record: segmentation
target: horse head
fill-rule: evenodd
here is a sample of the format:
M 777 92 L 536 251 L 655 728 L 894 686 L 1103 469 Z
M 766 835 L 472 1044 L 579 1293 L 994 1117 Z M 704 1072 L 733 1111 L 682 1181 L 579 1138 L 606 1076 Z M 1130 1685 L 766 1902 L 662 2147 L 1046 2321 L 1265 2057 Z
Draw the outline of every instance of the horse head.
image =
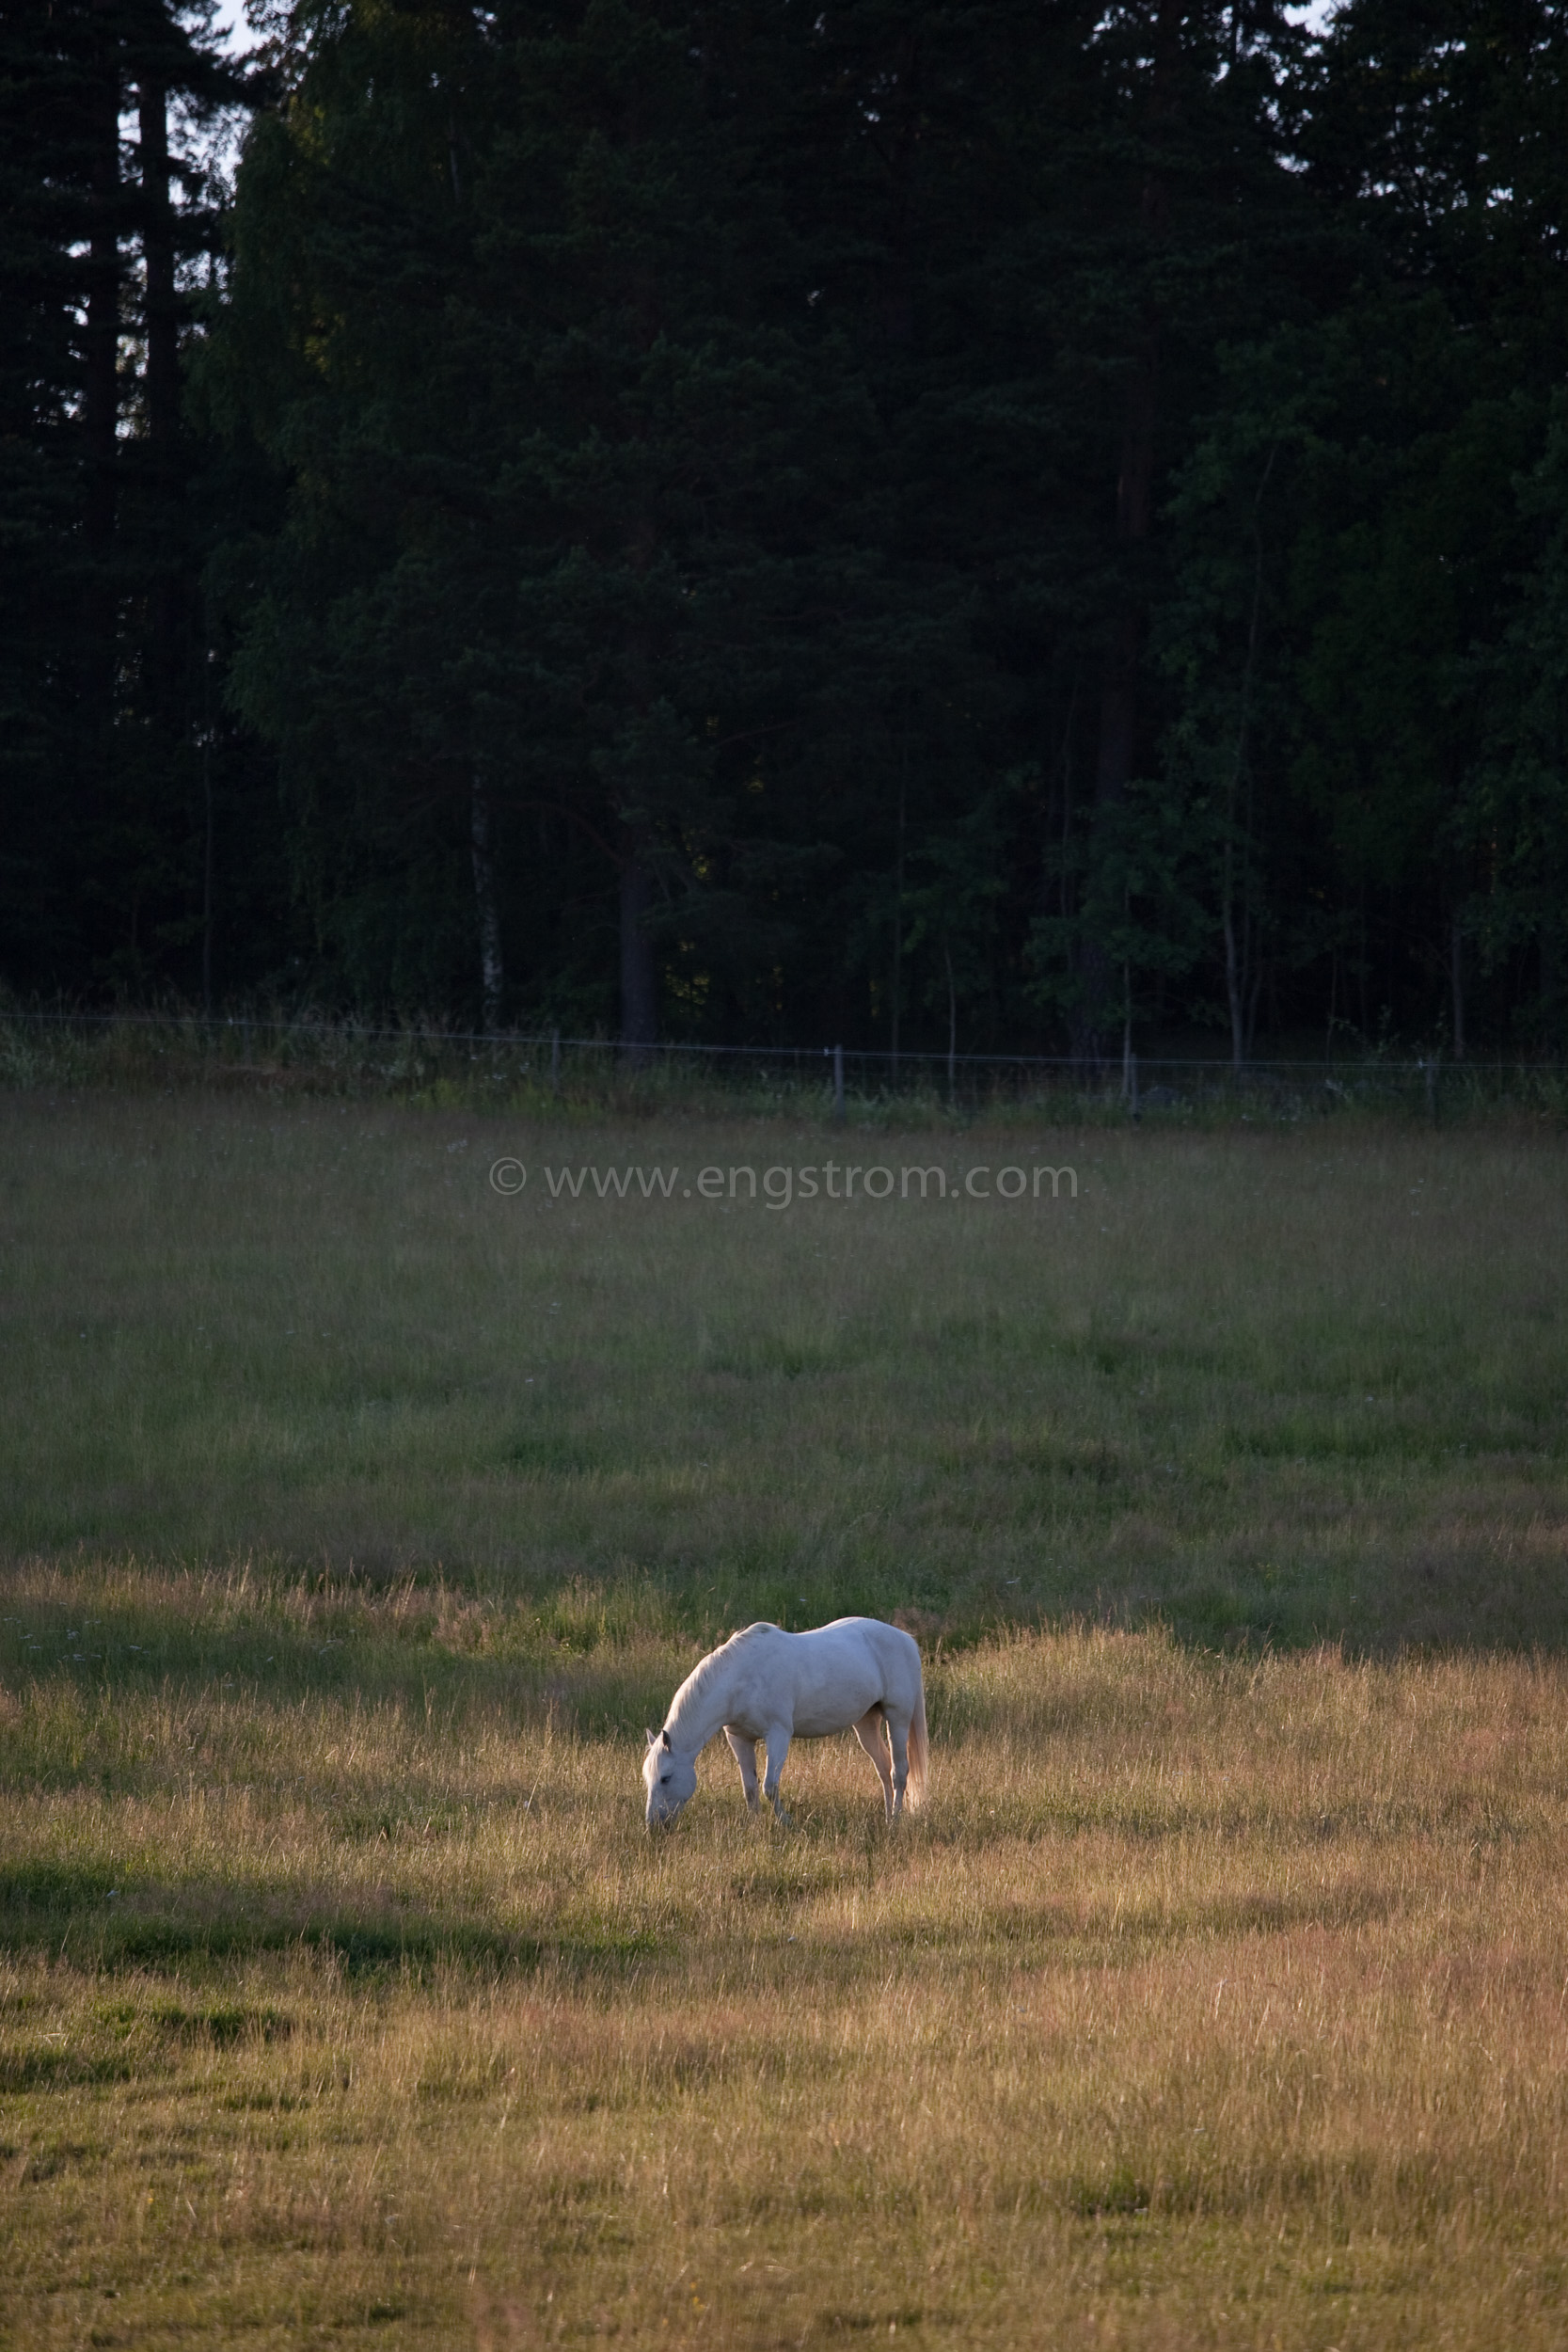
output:
M 642 1773 L 647 1792 L 646 1821 L 650 1828 L 672 1820 L 696 1789 L 695 1757 L 679 1754 L 672 1748 L 667 1730 L 656 1734 L 649 1729 Z

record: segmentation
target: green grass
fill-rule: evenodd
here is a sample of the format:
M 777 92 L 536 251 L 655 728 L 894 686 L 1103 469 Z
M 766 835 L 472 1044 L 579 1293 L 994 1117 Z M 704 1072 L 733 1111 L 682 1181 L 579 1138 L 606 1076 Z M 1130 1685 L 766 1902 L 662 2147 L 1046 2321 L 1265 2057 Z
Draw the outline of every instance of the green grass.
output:
M 839 1609 L 912 1610 L 957 1639 L 1006 1618 L 1159 1618 L 1193 1640 L 1559 1642 L 1568 1625 L 1560 1520 L 1568 1417 L 1568 1205 L 1555 1133 L 1431 1135 L 1402 1129 L 1187 1136 L 980 1129 L 937 1141 L 794 1124 L 684 1122 L 552 1132 L 515 1121 L 323 1104 L 11 1098 L 0 1207 L 0 1552 L 14 1558 L 110 1557 L 383 1579 L 409 1574 L 546 1603 L 564 1581 L 654 1591 L 683 1629 L 703 1634 L 761 1613 L 798 1625 Z M 1077 1200 L 797 1202 L 547 1199 L 545 1165 L 752 1165 L 823 1163 L 1073 1164 Z M 534 1168 L 520 1198 L 499 1198 L 485 1173 L 503 1151 Z
M 0 2345 L 716 2344 L 1036 2345 L 1556 2348 L 1568 2331 L 1568 2038 L 1561 1969 L 1568 1940 L 1568 1242 L 1561 1137 L 1543 1125 L 1453 1133 L 1367 1126 L 1204 1134 L 976 1127 L 948 1135 L 671 1118 L 594 1129 L 348 1102 L 38 1093 L 8 1099 L 0 1152 Z M 703 1646 L 752 1615 L 801 1624 L 850 1607 L 903 1615 L 925 1645 L 937 1784 L 930 1812 L 886 1833 L 871 1767 L 848 1740 L 793 1751 L 790 1834 L 748 1818 L 721 1747 L 673 1835 L 641 1829 L 641 1738 Z M 545 1165 L 819 1165 L 1075 1166 L 1077 1200 L 762 1203 L 548 1198 Z M 531 1169 L 516 1199 L 486 1181 L 502 1152 Z

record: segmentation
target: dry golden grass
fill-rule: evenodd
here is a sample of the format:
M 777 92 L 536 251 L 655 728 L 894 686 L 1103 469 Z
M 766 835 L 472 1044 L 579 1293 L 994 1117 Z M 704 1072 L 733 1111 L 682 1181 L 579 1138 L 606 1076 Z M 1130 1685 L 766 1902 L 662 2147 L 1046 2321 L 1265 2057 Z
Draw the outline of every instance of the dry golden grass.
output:
M 8 2347 L 628 2344 L 796 2346 L 876 2336 L 957 2345 L 1559 2347 L 1568 2341 L 1568 1248 L 1560 1140 L 1544 1126 L 1453 1135 L 1346 1124 L 1269 1136 L 982 1132 L 910 1142 L 911 1161 L 1076 1163 L 1081 1197 L 1021 1209 L 884 1204 L 502 1200 L 484 1182 L 492 1154 L 604 1165 L 900 1160 L 899 1141 L 782 1120 L 558 1129 L 457 1109 L 38 1095 L 8 1103 L 0 1200 L 0 2339 Z M 641 1740 L 700 1648 L 753 1615 L 810 1623 L 849 1607 L 911 1613 L 928 1646 L 936 1800 L 890 1835 L 870 1766 L 848 1740 L 791 1755 L 789 1834 L 746 1817 L 723 1750 L 672 1836 L 641 1829 Z
M 643 1832 L 637 1739 L 583 1735 L 578 1722 L 667 1696 L 691 1648 L 668 1631 L 549 1658 L 502 1613 L 481 1655 L 453 1616 L 420 1632 L 424 1699 L 392 1685 L 400 1599 L 155 1578 L 19 1577 L 8 1613 L 36 1628 L 72 1588 L 89 1629 L 274 1641 L 291 1625 L 347 1653 L 341 1689 L 137 1675 L 105 1655 L 102 1678 L 10 1675 L 0 1726 L 7 1789 L 0 2007 L 0 2335 L 13 2344 L 654 2343 L 778 2347 L 874 2337 L 955 2344 L 1560 2347 L 1568 2329 L 1568 1668 L 1513 1659 L 1350 1663 L 1335 1650 L 1249 1661 L 1192 1657 L 1157 1633 L 1022 1634 L 929 1663 L 936 1787 L 930 1813 L 886 1832 L 870 1767 L 847 1740 L 794 1751 L 789 1834 L 746 1817 L 727 1753 L 709 1751 L 698 1799 L 673 1834 Z

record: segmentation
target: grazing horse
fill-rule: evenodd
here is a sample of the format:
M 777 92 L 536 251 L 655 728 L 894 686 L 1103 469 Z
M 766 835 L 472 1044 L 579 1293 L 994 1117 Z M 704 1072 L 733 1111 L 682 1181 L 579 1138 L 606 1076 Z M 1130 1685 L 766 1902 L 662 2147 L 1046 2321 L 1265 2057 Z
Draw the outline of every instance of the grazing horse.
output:
M 648 1731 L 643 1771 L 649 1827 L 671 1820 L 695 1791 L 695 1757 L 721 1728 L 736 1759 L 750 1808 L 759 1806 L 755 1742 L 766 1742 L 767 1767 L 763 1790 L 780 1819 L 786 1819 L 777 1790 L 792 1737 L 820 1738 L 852 1728 L 879 1772 L 888 1818 L 896 1818 L 907 1797 L 911 1809 L 922 1803 L 927 1787 L 928 1749 L 919 1648 L 910 1634 L 879 1620 L 850 1616 L 804 1633 L 791 1633 L 767 1622 L 752 1624 L 703 1659 L 676 1692 L 660 1732 Z

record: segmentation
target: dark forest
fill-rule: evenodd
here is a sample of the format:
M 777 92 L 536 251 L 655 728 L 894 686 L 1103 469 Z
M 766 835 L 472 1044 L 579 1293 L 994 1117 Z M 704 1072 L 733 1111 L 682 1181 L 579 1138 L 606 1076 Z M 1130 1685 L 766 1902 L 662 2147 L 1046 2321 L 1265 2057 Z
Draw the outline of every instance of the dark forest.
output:
M 1277 4 L 1078 6 L 1071 0 L 307 0 L 253 15 L 258 46 L 230 58 L 204 10 L 156 0 L 7 0 L 0 21 L 0 982 L 14 1004 L 288 1006 L 625 1038 L 1105 1055 L 1177 1037 L 1240 1062 L 1263 1049 L 1568 1052 L 1568 9 L 1529 0 L 1345 0 L 1320 32 Z

